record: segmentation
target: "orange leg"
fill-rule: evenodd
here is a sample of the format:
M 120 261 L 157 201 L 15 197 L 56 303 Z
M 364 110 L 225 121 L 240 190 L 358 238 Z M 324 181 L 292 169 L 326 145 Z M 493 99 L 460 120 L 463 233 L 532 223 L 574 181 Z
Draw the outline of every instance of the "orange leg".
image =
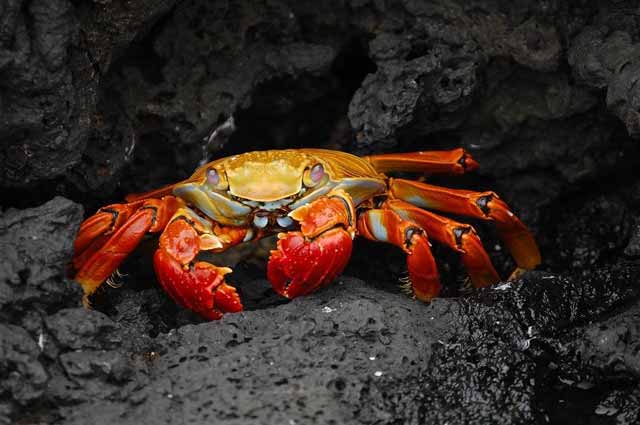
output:
M 199 252 L 203 250 L 222 251 L 243 241 L 248 229 L 235 227 L 221 227 L 204 220 L 186 207 L 176 213 L 160 237 L 159 247 L 154 256 L 154 269 L 163 289 L 180 305 L 193 311 L 210 320 L 220 319 L 224 313 L 241 311 L 243 307 L 235 288 L 225 283 L 224 276 L 232 270 L 225 267 L 218 267 L 203 261 L 194 261 Z
M 344 270 L 351 256 L 352 242 L 355 232 L 355 212 L 350 196 L 342 191 L 336 191 L 309 204 L 304 205 L 288 214 L 300 224 L 300 230 L 278 234 L 277 250 L 272 250 L 268 265 L 267 275 L 275 291 L 288 298 L 294 298 L 301 295 L 306 295 L 332 282 L 338 274 Z
M 448 151 L 430 151 L 373 155 L 365 157 L 374 167 L 378 171 L 384 173 L 392 171 L 421 172 L 435 174 L 463 174 L 478 168 L 478 163 L 465 151 L 461 148 Z
M 78 270 L 74 278 L 82 287 L 84 292 L 83 302 L 88 306 L 88 298 L 118 267 L 122 262 L 138 245 L 145 234 L 162 230 L 171 216 L 182 202 L 171 195 L 161 199 L 151 199 L 131 204 L 117 204 L 102 209 L 95 215 L 87 219 L 81 226 L 75 245 L 74 265 Z
M 470 277 L 474 287 L 482 287 L 497 283 L 500 279 L 491 262 L 474 228 L 470 225 L 458 222 L 422 209 L 399 199 L 387 200 L 384 206 L 396 212 L 401 218 L 415 223 L 427 231 L 431 238 L 460 253 L 462 261 Z
M 88 259 L 108 241 L 109 235 L 121 227 L 128 219 L 133 214 L 143 205 L 144 201 L 139 201 L 134 203 L 122 204 L 115 204 L 104 207 L 100 209 L 92 216 L 86 219 L 81 225 L 74 243 L 74 254 L 73 263 L 75 270 L 79 270 Z
M 493 192 L 477 192 L 465 190 L 451 189 L 403 179 L 390 179 L 390 193 L 392 197 L 404 200 L 416 206 L 478 218 L 494 222 L 500 235 L 519 267 L 525 269 L 534 269 L 541 261 L 540 252 L 532 235 L 525 225 L 510 211 L 508 206 Z
M 391 243 L 404 250 L 407 255 L 407 264 L 414 295 L 422 301 L 428 301 L 438 296 L 441 288 L 436 263 L 431 251 L 428 239 L 424 230 L 412 222 L 403 219 L 393 210 L 384 207 L 380 209 L 373 209 L 365 211 L 359 215 L 357 224 L 358 234 L 371 240 Z

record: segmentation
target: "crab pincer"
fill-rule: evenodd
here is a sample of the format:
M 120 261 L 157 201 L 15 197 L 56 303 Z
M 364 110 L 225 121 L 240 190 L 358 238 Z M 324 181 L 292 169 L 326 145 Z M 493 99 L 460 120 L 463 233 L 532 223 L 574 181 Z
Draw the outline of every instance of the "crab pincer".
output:
M 224 276 L 232 271 L 226 267 L 218 267 L 203 261 L 194 262 L 196 255 L 203 249 L 215 249 L 223 246 L 210 234 L 199 234 L 194 226 L 186 219 L 178 218 L 170 223 L 160 238 L 159 247 L 154 256 L 154 268 L 159 281 L 166 292 L 179 304 L 193 311 L 210 320 L 220 319 L 224 313 L 242 311 L 242 305 L 236 289 L 225 282 Z
M 271 251 L 267 272 L 268 278 L 276 292 L 288 298 L 306 295 L 332 282 L 345 268 L 351 255 L 353 238 L 355 233 L 353 220 L 354 208 L 349 195 L 342 191 L 335 191 L 325 198 L 321 198 L 294 210 L 288 215 L 300 224 L 300 230 L 278 234 L 277 249 Z

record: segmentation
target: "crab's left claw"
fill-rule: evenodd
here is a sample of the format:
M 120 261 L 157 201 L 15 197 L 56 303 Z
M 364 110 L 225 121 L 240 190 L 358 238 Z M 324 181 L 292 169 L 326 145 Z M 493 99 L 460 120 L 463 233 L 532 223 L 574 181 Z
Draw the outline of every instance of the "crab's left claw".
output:
M 332 282 L 345 268 L 351 255 L 354 232 L 353 218 L 355 214 L 353 205 L 349 195 L 342 191 L 338 191 L 295 210 L 289 215 L 300 224 L 300 231 L 278 234 L 277 249 L 272 251 L 268 265 L 267 275 L 275 291 L 288 298 L 294 298 L 301 295 L 306 295 Z
M 288 298 L 294 298 L 301 295 L 306 295 L 325 285 L 329 284 L 345 267 L 350 257 L 352 248 L 352 240 L 349 234 L 342 228 L 336 228 L 325 232 L 314 239 L 308 239 L 300 232 L 290 232 L 279 236 L 277 250 L 273 250 L 268 265 L 268 277 L 275 291 Z

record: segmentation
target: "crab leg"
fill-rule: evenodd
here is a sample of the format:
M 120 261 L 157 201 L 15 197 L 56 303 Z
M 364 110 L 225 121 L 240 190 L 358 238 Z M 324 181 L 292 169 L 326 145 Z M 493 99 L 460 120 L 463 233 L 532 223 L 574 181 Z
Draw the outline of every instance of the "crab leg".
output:
M 237 312 L 242 310 L 242 305 L 235 288 L 225 283 L 224 276 L 233 270 L 226 267 L 218 267 L 203 261 L 194 261 L 199 252 L 205 250 L 220 252 L 243 241 L 248 229 L 237 227 L 221 227 L 204 219 L 186 207 L 177 211 L 160 237 L 159 247 L 154 256 L 154 269 L 163 289 L 180 305 L 193 311 L 210 320 L 220 319 L 225 312 Z
M 75 269 L 79 270 L 86 261 L 109 239 L 109 235 L 122 226 L 134 212 L 135 212 L 143 205 L 144 201 L 125 204 L 114 204 L 101 208 L 92 216 L 86 219 L 81 225 L 74 243 L 74 253 L 73 264 Z
M 462 147 L 447 151 L 429 151 L 405 153 L 397 153 L 366 156 L 364 158 L 370 162 L 377 171 L 384 173 L 391 171 L 422 172 L 430 173 L 434 174 L 438 173 L 449 174 L 463 174 L 478 168 L 478 164 Z
M 355 234 L 355 210 L 350 196 L 342 190 L 336 190 L 324 197 L 296 209 L 288 215 L 300 224 L 300 230 L 278 234 L 277 250 L 272 250 L 268 265 L 267 275 L 275 291 L 288 298 L 294 298 L 301 295 L 306 295 L 332 282 L 338 274 L 342 272 L 350 259 L 352 248 L 352 240 Z
M 412 287 L 415 297 L 423 301 L 428 301 L 437 296 L 441 287 L 435 260 L 431 252 L 430 245 L 426 233 L 422 228 L 410 221 L 404 219 L 397 213 L 386 206 L 381 209 L 371 209 L 361 214 L 358 218 L 357 228 L 360 235 L 372 240 L 391 243 L 402 249 L 407 255 L 407 264 Z
M 390 179 L 390 192 L 393 197 L 401 199 L 419 207 L 426 208 L 468 216 L 494 222 L 500 236 L 503 240 L 520 269 L 534 269 L 541 261 L 540 252 L 532 235 L 525 225 L 512 213 L 506 203 L 501 200 L 495 192 L 478 192 L 456 189 L 451 189 L 403 179 Z
M 150 199 L 140 203 L 113 205 L 102 209 L 95 215 L 87 219 L 81 226 L 78 239 L 75 244 L 75 250 L 74 265 L 78 270 L 74 278 L 82 287 L 84 292 L 83 303 L 89 305 L 88 298 L 118 267 L 125 258 L 136 248 L 143 237 L 149 232 L 158 232 L 163 229 L 170 217 L 182 202 L 173 196 L 168 196 L 161 199 Z
M 422 209 L 411 204 L 398 199 L 394 199 L 386 201 L 384 206 L 394 211 L 403 219 L 416 223 L 425 230 L 431 238 L 443 244 L 460 253 L 462 261 L 470 277 L 474 287 L 484 287 L 498 282 L 500 279 L 491 262 L 475 230 L 471 225 L 458 222 Z

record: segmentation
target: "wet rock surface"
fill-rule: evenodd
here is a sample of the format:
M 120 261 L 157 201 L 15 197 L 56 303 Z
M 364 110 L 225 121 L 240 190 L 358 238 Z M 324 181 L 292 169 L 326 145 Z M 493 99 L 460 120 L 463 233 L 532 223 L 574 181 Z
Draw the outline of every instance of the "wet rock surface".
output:
M 530 271 L 522 279 L 463 297 L 437 299 L 428 305 L 346 276 L 325 291 L 281 305 L 274 304 L 227 317 L 218 322 L 200 323 L 193 317 L 165 332 L 153 332 L 170 312 L 162 307 L 169 301 L 158 289 L 121 289 L 113 301 L 115 314 L 71 306 L 49 312 L 36 309 L 12 315 L 0 329 L 2 389 L 7 421 L 26 415 L 29 422 L 85 423 L 88 416 L 96 423 L 205 423 L 212 420 L 222 423 L 427 423 L 542 423 L 562 419 L 571 401 L 566 393 L 589 393 L 588 403 L 580 402 L 580 419 L 587 421 L 605 417 L 620 424 L 637 422 L 638 336 L 638 263 L 618 263 L 598 268 L 585 276 L 572 276 Z M 241 288 L 265 288 L 265 281 L 245 281 Z M 55 216 L 39 214 L 35 226 L 55 220 Z M 50 247 L 65 249 L 64 239 L 51 239 Z M 73 234 L 72 228 L 58 234 Z
M 271 293 L 266 280 L 251 278 L 252 273 L 239 265 L 236 279 L 249 310 L 208 324 L 174 306 L 168 297 L 150 283 L 143 289 L 133 276 L 121 288 L 108 290 L 96 311 L 79 307 L 80 292 L 63 279 L 69 243 L 80 219 L 80 206 L 58 197 L 40 208 L 5 211 L 3 223 L 23 223 L 23 228 L 3 224 L 2 239 L 11 240 L 28 228 L 47 229 L 60 224 L 58 211 L 69 211 L 64 227 L 21 241 L 22 248 L 43 246 L 58 255 L 44 255 L 31 268 L 33 274 L 14 284 L 13 305 L 3 305 L 3 324 L 0 328 L 0 367 L 3 422 L 52 423 L 85 423 L 89 416 L 94 423 L 208 423 L 426 423 L 561 423 L 569 417 L 588 423 L 605 419 L 615 424 L 631 424 L 640 419 L 638 405 L 638 322 L 640 291 L 637 280 L 640 263 L 625 261 L 604 262 L 587 257 L 584 268 L 572 273 L 528 272 L 520 280 L 458 297 L 439 298 L 427 306 L 401 294 L 390 270 L 385 278 L 369 283 L 345 275 L 327 290 L 286 303 Z M 574 218 L 574 226 L 599 224 L 585 214 Z M 40 274 L 53 276 L 58 285 L 42 285 Z M 590 238 L 575 238 L 573 243 L 587 251 Z M 32 297 L 18 297 L 32 286 L 42 293 Z M 12 268 L 4 268 L 2 281 L 10 281 Z M 592 196 L 586 204 L 605 201 Z M 65 299 L 58 298 L 59 291 L 67 291 Z
M 639 73 L 640 28 L 637 2 L 356 1 L 340 2 L 242 0 L 234 2 L 148 0 L 136 1 L 0 0 L 0 252 L 0 423 L 185 423 L 359 423 L 634 424 L 640 422 L 639 299 L 640 238 Z M 439 246 L 434 247 L 447 295 L 426 306 L 401 294 L 398 282 L 405 272 L 404 256 L 393 248 L 359 241 L 346 274 L 325 291 L 289 302 L 277 296 L 264 278 L 264 245 L 256 253 L 246 246 L 225 260 L 234 263 L 233 284 L 238 286 L 247 311 L 208 324 L 177 306 L 156 286 L 149 259 L 154 245 L 153 237 L 124 265 L 120 288 L 102 287 L 89 311 L 80 306 L 81 290 L 67 278 L 74 237 L 84 214 L 128 194 L 185 178 L 202 159 L 256 149 L 305 146 L 336 148 L 359 153 L 466 147 L 483 166 L 475 176 L 431 179 L 435 184 L 498 192 L 535 232 L 545 259 L 539 270 L 525 274 L 520 280 L 477 292 L 464 289 L 465 274 L 456 256 Z M 514 265 L 490 226 L 474 222 L 497 269 L 506 277 Z M 207 145 L 203 138 L 233 116 L 238 131 Z

